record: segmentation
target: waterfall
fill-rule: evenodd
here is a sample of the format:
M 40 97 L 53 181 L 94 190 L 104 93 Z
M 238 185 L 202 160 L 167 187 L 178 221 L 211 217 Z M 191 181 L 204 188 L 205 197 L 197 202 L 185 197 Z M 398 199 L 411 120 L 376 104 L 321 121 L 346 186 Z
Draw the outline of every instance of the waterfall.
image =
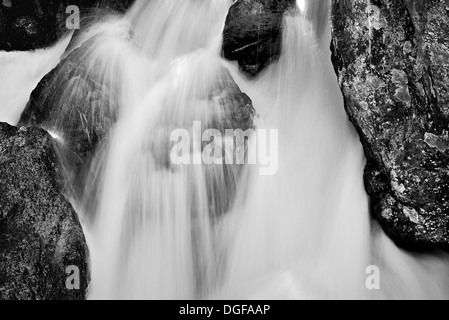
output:
M 422 255 L 407 253 L 397 248 L 370 217 L 369 200 L 364 187 L 363 174 L 366 161 L 358 135 L 346 116 L 342 97 L 330 58 L 329 0 L 297 0 L 297 9 L 286 14 L 283 23 L 282 55 L 255 79 L 249 80 L 238 71 L 238 66 L 221 58 L 221 34 L 232 0 L 137 0 L 125 17 L 108 17 L 90 26 L 75 38 L 64 55 L 67 66 L 77 60 L 83 77 L 94 80 L 113 94 L 91 107 L 93 127 L 95 119 L 111 119 L 103 142 L 87 165 L 82 195 L 71 195 L 84 225 L 90 248 L 92 277 L 89 292 L 89 299 L 384 299 L 449 298 L 448 256 L 442 254 Z M 259 165 L 174 165 L 170 153 L 174 144 L 171 135 L 182 130 L 195 138 L 194 122 L 201 122 L 201 129 L 239 129 L 229 119 L 234 118 L 237 101 L 246 106 L 245 93 L 251 98 L 257 116 L 248 109 L 252 119 L 244 129 L 254 128 L 278 131 L 279 168 L 275 175 L 262 176 Z M 61 141 L 60 156 L 63 162 L 71 156 L 64 150 L 64 134 L 71 109 L 63 107 L 55 122 L 45 128 Z M 0 87 L 0 95 L 13 103 L 0 111 L 0 120 L 17 122 L 17 112 L 25 107 L 24 97 L 14 101 Z M 77 83 L 72 82 L 62 88 L 57 76 L 51 86 L 63 92 L 60 104 L 76 98 Z M 377 266 L 382 270 L 380 290 L 367 290 L 367 268 Z M 50 70 L 67 45 L 67 41 L 48 51 Z M 257 139 L 247 139 L 247 153 L 258 148 Z M 194 159 L 202 156 L 192 147 L 188 156 Z M 205 147 L 193 139 L 192 146 Z
M 329 52 L 318 44 L 314 26 L 304 14 L 285 17 L 283 54 L 277 64 L 272 65 L 258 81 L 242 85 L 255 102 L 256 109 L 261 112 L 261 126 L 280 129 L 279 174 L 268 177 L 254 176 L 247 187 L 250 193 L 238 201 L 232 213 L 223 224 L 222 235 L 230 244 L 227 266 L 227 277 L 224 281 L 224 295 L 228 298 L 234 297 L 264 299 L 290 298 L 294 299 L 321 298 L 358 298 L 365 290 L 365 269 L 369 264 L 369 218 L 367 197 L 363 189 L 364 156 L 356 134 L 349 123 L 345 114 L 342 100 L 330 62 Z
M 146 72 L 155 76 L 147 91 L 136 105 L 124 105 L 120 119 L 113 131 L 110 142 L 99 159 L 99 172 L 90 183 L 95 184 L 99 178 L 102 182 L 93 197 L 101 196 L 94 208 L 96 219 L 90 231 L 92 246 L 92 273 L 91 298 L 152 299 L 184 299 L 205 298 L 217 283 L 220 271 L 220 250 L 214 229 L 221 213 L 228 206 L 239 168 L 218 166 L 210 167 L 199 165 L 175 167 L 170 163 L 169 154 L 170 133 L 178 128 L 190 128 L 194 121 L 201 121 L 204 127 L 212 127 L 228 115 L 228 107 L 212 97 L 229 75 L 219 56 L 220 41 L 213 41 L 219 36 L 230 1 L 141 1 L 136 3 L 127 18 L 134 25 L 136 46 L 147 56 Z M 206 21 L 197 18 L 204 17 Z

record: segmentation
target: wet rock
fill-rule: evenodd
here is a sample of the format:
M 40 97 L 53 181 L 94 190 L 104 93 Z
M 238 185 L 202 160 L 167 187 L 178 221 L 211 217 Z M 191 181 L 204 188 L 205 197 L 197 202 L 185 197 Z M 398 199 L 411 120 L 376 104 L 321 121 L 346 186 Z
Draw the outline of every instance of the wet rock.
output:
M 69 31 L 66 26 L 66 21 L 71 14 L 66 12 L 68 6 L 73 5 L 78 6 L 80 10 L 81 26 L 83 29 L 83 20 L 94 14 L 112 12 L 124 13 L 135 0 L 127 0 L 123 1 L 113 0 L 74 0 L 70 1 L 66 0 L 4 0 L 0 2 L 0 50 L 13 51 L 18 51 L 31 50 L 43 48 L 50 46 L 58 40 L 61 36 Z
M 212 87 L 209 99 L 210 106 L 215 108 L 218 106 L 222 111 L 219 116 L 212 121 L 210 127 L 219 130 L 225 138 L 227 130 L 241 130 L 244 132 L 256 128 L 256 120 L 258 116 L 251 100 L 239 87 L 235 82 L 230 73 L 226 68 L 222 68 L 220 76 Z M 228 212 L 233 204 L 239 189 L 239 183 L 243 177 L 245 166 L 237 164 L 238 153 L 243 151 L 238 146 L 236 141 L 234 153 L 234 165 L 226 164 L 222 166 L 223 173 L 222 178 L 217 177 L 217 173 L 216 168 L 210 167 L 206 175 L 206 181 L 208 185 L 207 194 L 209 201 L 211 214 L 215 217 L 220 217 Z M 226 197 L 223 197 L 223 189 L 227 192 Z M 247 145 L 245 145 L 245 155 L 247 151 Z
M 372 201 L 372 211 L 391 238 L 404 247 L 417 250 L 449 246 L 449 46 L 449 0 L 420 1 L 414 0 L 378 0 L 369 2 L 362 0 L 334 0 L 332 12 L 333 30 L 333 61 L 344 97 L 346 110 L 351 120 L 359 132 L 368 160 L 365 176 L 366 186 Z
M 0 122 L 0 300 L 18 299 L 23 300 L 57 300 L 64 299 L 73 300 L 84 299 L 89 279 L 87 246 L 79 220 L 70 203 L 61 195 L 55 172 L 55 163 L 56 157 L 51 145 L 51 138 L 45 131 L 35 128 L 19 129 Z M 66 271 L 69 266 L 76 266 L 80 272 L 79 290 L 68 290 L 66 284 L 69 275 Z
M 234 80 L 229 70 L 223 67 L 220 76 L 212 87 L 212 88 L 209 98 L 210 103 L 215 103 L 219 105 L 222 111 L 221 116 L 216 119 L 212 124 L 211 128 L 216 128 L 224 134 L 226 129 L 242 129 L 243 131 L 255 128 L 256 112 L 250 97 L 243 92 L 241 90 Z
M 19 126 L 32 127 L 40 127 L 51 133 L 54 138 L 54 144 L 63 173 L 61 175 L 65 177 L 66 192 L 76 198 L 81 198 L 84 187 L 84 179 L 89 170 L 91 161 L 98 147 L 108 134 L 110 129 L 117 119 L 119 83 L 103 77 L 102 70 L 91 70 L 89 62 L 93 59 L 89 54 L 91 50 L 90 44 L 85 44 L 70 53 L 59 65 L 43 78 L 31 95 L 30 100 L 20 118 Z
M 242 72 L 251 77 L 255 76 L 268 65 L 279 58 L 281 52 L 282 40 L 282 24 L 284 12 L 296 9 L 296 0 L 237 0 L 230 9 L 227 17 L 223 34 L 223 55 L 226 59 L 238 62 Z

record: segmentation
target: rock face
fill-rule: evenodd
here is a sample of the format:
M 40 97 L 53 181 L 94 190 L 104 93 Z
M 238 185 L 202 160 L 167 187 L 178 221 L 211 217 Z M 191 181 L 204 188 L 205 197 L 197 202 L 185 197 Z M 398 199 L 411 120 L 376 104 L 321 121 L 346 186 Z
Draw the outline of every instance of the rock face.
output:
M 55 176 L 55 162 L 56 158 L 51 145 L 51 137 L 41 129 L 18 129 L 0 122 L 0 301 L 5 299 L 36 300 L 84 299 L 89 280 L 88 261 L 88 251 L 82 229 L 77 216 L 72 207 L 61 194 Z M 68 290 L 66 284 L 70 274 L 66 274 L 67 268 L 75 265 L 80 271 L 80 290 Z
M 285 12 L 296 8 L 296 0 L 237 0 L 230 9 L 227 17 L 223 34 L 223 56 L 227 59 L 233 61 L 238 61 L 241 70 L 250 77 L 257 75 L 263 68 L 279 58 L 281 52 L 282 30 L 282 26 L 283 16 Z
M 346 110 L 360 135 L 368 160 L 365 176 L 366 186 L 372 201 L 372 211 L 385 230 L 398 244 L 411 249 L 424 249 L 449 246 L 449 46 L 449 0 L 378 0 L 369 2 L 362 0 L 334 0 L 332 12 L 333 30 L 333 61 L 344 97 Z
M 66 21 L 69 17 L 71 13 L 66 13 L 67 7 L 71 5 L 75 5 L 79 7 L 81 21 L 86 18 L 94 11 L 103 12 L 105 8 L 113 11 L 124 12 L 135 0 L 71 0 L 36 0 L 32 1 L 26 0 L 3 0 L 0 4 L 0 50 L 13 51 L 30 50 L 44 48 L 53 44 L 60 36 L 68 31 L 66 27 Z M 81 28 L 84 26 L 81 22 Z

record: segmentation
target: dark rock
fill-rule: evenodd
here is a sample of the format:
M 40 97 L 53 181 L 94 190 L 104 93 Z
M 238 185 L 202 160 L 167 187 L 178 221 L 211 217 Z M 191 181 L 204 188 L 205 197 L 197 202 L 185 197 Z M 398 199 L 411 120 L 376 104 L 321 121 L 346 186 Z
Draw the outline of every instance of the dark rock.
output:
M 119 91 L 118 82 L 104 76 L 101 69 L 91 70 L 92 60 L 90 42 L 73 51 L 53 70 L 43 78 L 31 95 L 30 100 L 20 118 L 19 126 L 34 127 L 40 127 L 51 133 L 55 137 L 54 143 L 60 165 L 63 171 L 62 175 L 66 180 L 67 193 L 76 198 L 81 198 L 84 187 L 84 179 L 89 169 L 91 161 L 99 144 L 106 138 L 110 129 L 117 119 L 118 102 L 119 98 L 117 95 Z
M 256 112 L 253 106 L 252 100 L 243 92 L 235 82 L 229 70 L 223 67 L 220 71 L 220 75 L 212 87 L 209 99 L 210 103 L 218 103 L 222 111 L 220 116 L 211 124 L 211 128 L 218 129 L 224 135 L 226 129 L 239 129 L 246 130 L 255 128 Z
M 420 1 L 416 0 L 378 0 L 369 2 L 362 0 L 334 0 L 332 12 L 333 30 L 333 61 L 344 97 L 346 110 L 360 135 L 368 160 L 365 176 L 366 186 L 372 201 L 372 211 L 390 237 L 406 248 L 418 250 L 449 246 L 449 239 L 449 86 L 449 0 Z
M 214 85 L 209 98 L 210 104 L 214 103 L 218 104 L 222 111 L 221 116 L 215 119 L 210 127 L 221 131 L 224 137 L 228 129 L 245 131 L 256 128 L 256 120 L 258 116 L 251 100 L 239 87 L 235 82 L 227 68 L 222 68 L 220 76 Z M 207 172 L 206 179 L 208 186 L 207 190 L 207 195 L 209 199 L 211 214 L 217 218 L 227 213 L 235 202 L 238 190 L 243 191 L 239 187 L 245 168 L 243 165 L 234 164 L 222 166 L 223 172 L 222 178 L 217 178 L 216 172 Z M 237 154 L 235 149 L 234 160 L 236 164 Z M 223 197 L 223 190 L 226 190 L 226 197 Z M 247 152 L 247 145 L 245 147 Z
M 230 9 L 227 17 L 223 34 L 223 56 L 227 59 L 233 61 L 238 61 L 241 71 L 251 77 L 255 76 L 268 65 L 279 58 L 281 52 L 282 40 L 282 27 L 284 12 L 296 9 L 296 0 L 237 0 Z
M 68 201 L 61 195 L 59 186 L 55 177 L 55 165 L 56 157 L 52 149 L 51 137 L 41 129 L 19 129 L 0 123 L 0 300 L 18 299 L 23 300 L 72 300 L 85 298 L 89 279 L 88 262 L 88 251 L 82 229 L 76 213 Z M 77 266 L 80 271 L 80 290 L 69 291 L 66 286 L 68 275 L 66 271 L 68 266 Z
M 33 50 L 48 47 L 55 43 L 61 36 L 69 31 L 66 27 L 66 21 L 70 15 L 66 13 L 67 6 L 74 5 L 78 6 L 80 10 L 81 28 L 83 28 L 83 21 L 89 18 L 89 16 L 96 15 L 100 13 L 113 12 L 123 13 L 130 7 L 134 0 L 70 0 L 36 0 L 32 1 L 26 0 L 3 0 L 0 4 L 0 50 L 13 51 Z
M 135 1 L 136 0 L 99 0 L 97 6 L 100 8 L 110 9 L 111 10 L 120 13 L 125 13 L 131 6 Z

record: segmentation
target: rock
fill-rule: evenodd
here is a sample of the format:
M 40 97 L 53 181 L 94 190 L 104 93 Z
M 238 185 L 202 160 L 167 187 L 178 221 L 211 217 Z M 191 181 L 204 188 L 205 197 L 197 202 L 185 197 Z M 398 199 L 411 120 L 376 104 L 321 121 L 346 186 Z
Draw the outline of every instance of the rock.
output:
M 212 87 L 209 98 L 209 102 L 212 108 L 218 107 L 222 110 L 221 116 L 214 119 L 209 127 L 220 131 L 224 138 L 228 129 L 245 131 L 256 128 L 256 120 L 258 116 L 251 100 L 239 87 L 235 82 L 231 74 L 227 69 L 223 67 L 220 72 L 220 76 Z M 216 173 L 221 169 L 213 166 L 209 167 L 206 173 L 206 180 L 208 187 L 207 194 L 209 201 L 209 209 L 213 217 L 219 217 L 224 215 L 229 212 L 237 196 L 237 190 L 242 191 L 239 187 L 241 179 L 244 179 L 244 170 L 245 166 L 236 164 L 232 165 L 225 164 L 221 166 L 222 172 Z M 234 153 L 234 159 L 237 159 L 239 151 L 237 147 Z M 247 151 L 247 146 L 245 146 L 245 155 Z M 203 148 L 208 144 L 204 143 Z
M 84 178 L 90 167 L 90 163 L 98 146 L 109 134 L 109 130 L 116 121 L 118 106 L 118 82 L 107 82 L 102 73 L 100 69 L 90 70 L 92 58 L 89 54 L 91 49 L 87 43 L 70 53 L 58 66 L 43 78 L 31 95 L 30 100 L 20 118 L 19 126 L 32 127 L 40 127 L 51 133 L 55 138 L 55 145 L 59 162 L 63 169 L 66 182 L 67 192 L 76 198 L 81 198 L 84 187 Z
M 296 8 L 296 0 L 237 0 L 230 9 L 227 17 L 223 34 L 223 56 L 227 59 L 233 61 L 237 61 L 242 72 L 251 77 L 255 76 L 268 65 L 279 58 L 281 52 L 282 38 L 282 28 L 283 16 L 285 12 Z
M 221 117 L 215 120 L 211 127 L 220 130 L 224 136 L 226 129 L 241 129 L 244 131 L 255 128 L 255 121 L 257 116 L 252 101 L 249 96 L 244 93 L 235 82 L 231 74 L 228 69 L 223 67 L 220 71 L 220 76 L 214 84 L 209 97 L 210 103 L 217 103 L 222 110 Z
M 125 13 L 132 5 L 135 1 L 136 0 L 98 0 L 98 4 L 96 5 L 100 8 L 103 8 L 120 13 Z M 89 1 L 90 4 L 93 1 Z
M 51 138 L 45 131 L 35 128 L 19 129 L 0 122 L 0 300 L 66 300 L 84 300 L 89 280 L 88 261 L 88 249 L 78 217 L 70 204 L 62 195 L 56 178 L 55 157 L 52 147 Z M 65 273 L 69 266 L 77 266 L 80 271 L 80 290 L 67 290 L 66 283 L 69 274 Z
M 227 129 L 247 131 L 247 130 L 256 128 L 256 120 L 258 116 L 254 108 L 252 100 L 244 93 L 234 81 L 228 69 L 222 68 L 222 75 L 215 85 L 209 99 L 212 101 L 217 101 L 220 106 L 224 111 L 221 118 L 211 126 L 221 131 L 224 137 Z M 237 190 L 242 191 L 239 187 L 241 180 L 245 178 L 243 175 L 244 166 L 238 165 L 223 165 L 223 179 L 218 179 L 215 172 L 208 172 L 206 177 L 209 185 L 208 195 L 212 216 L 219 217 L 228 213 L 234 203 L 237 196 Z M 220 197 L 223 193 L 225 189 L 227 193 L 227 197 Z M 237 160 L 237 149 L 234 156 Z
M 83 27 L 83 19 L 88 19 L 94 10 L 96 15 L 101 12 L 116 12 L 123 13 L 130 7 L 134 0 L 126 0 L 124 1 L 112 0 L 36 0 L 32 1 L 26 0 L 3 0 L 0 4 L 0 50 L 15 51 L 33 50 L 48 47 L 54 43 L 64 34 L 69 31 L 66 27 L 66 21 L 70 15 L 66 13 L 67 6 L 76 5 L 80 8 L 81 28 Z
M 368 161 L 365 174 L 366 187 L 372 201 L 372 211 L 389 236 L 406 249 L 420 250 L 441 247 L 447 248 L 449 244 L 449 125 L 449 0 L 420 1 L 414 0 L 378 0 L 370 2 L 362 0 L 334 0 L 332 12 L 333 32 L 332 48 L 334 65 L 344 97 L 347 113 L 360 134 Z
M 169 170 L 173 172 L 183 169 L 184 165 L 175 165 L 172 161 L 170 154 L 177 142 L 171 142 L 171 136 L 174 131 L 181 128 L 186 130 L 190 133 L 190 137 L 194 137 L 193 121 L 202 123 L 200 130 L 203 134 L 208 129 L 219 130 L 221 137 L 226 138 L 226 130 L 241 130 L 245 132 L 250 129 L 254 129 L 257 115 L 250 98 L 238 87 L 231 74 L 221 61 L 214 57 L 215 64 L 209 61 L 205 63 L 210 57 L 198 51 L 173 63 L 169 75 L 171 85 L 166 93 L 162 110 L 156 126 L 146 129 L 148 137 L 142 145 L 146 145 L 155 161 L 159 170 Z M 212 218 L 219 217 L 227 213 L 234 202 L 239 183 L 244 173 L 245 165 L 236 163 L 237 155 L 242 149 L 234 148 L 234 164 L 227 164 L 223 158 L 224 152 L 216 156 L 223 159 L 223 165 L 205 165 L 205 180 L 207 187 L 205 193 L 209 201 L 209 211 Z M 189 72 L 187 77 L 179 72 L 189 66 L 198 73 Z M 201 141 L 201 152 L 214 141 Z M 221 151 L 225 150 L 225 139 L 219 147 Z M 136 114 L 140 121 L 145 121 L 140 112 Z M 242 154 L 247 155 L 247 145 L 245 145 Z M 177 112 L 183 112 L 183 117 L 178 117 Z M 193 159 L 193 148 L 189 159 Z M 132 121 L 136 122 L 137 118 L 133 116 Z M 194 165 L 191 170 L 196 170 Z M 182 96 L 182 102 L 178 101 Z

